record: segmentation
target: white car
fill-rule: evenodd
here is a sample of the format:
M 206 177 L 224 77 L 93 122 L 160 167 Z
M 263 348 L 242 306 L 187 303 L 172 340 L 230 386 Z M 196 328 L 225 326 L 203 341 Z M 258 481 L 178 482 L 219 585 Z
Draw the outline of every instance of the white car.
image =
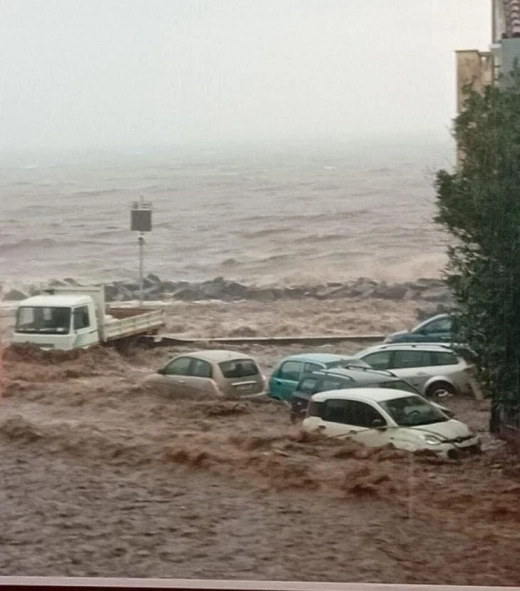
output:
M 456 394 L 475 394 L 473 388 L 475 373 L 475 367 L 447 345 L 437 344 L 425 344 L 397 343 L 372 346 L 356 354 L 357 358 L 361 359 L 375 369 L 392 371 L 391 373 L 415 386 L 424 396 L 433 398 Z
M 480 438 L 465 424 L 444 414 L 440 409 L 422 397 L 408 392 L 384 388 L 351 388 L 322 392 L 312 396 L 307 415 L 303 423 L 303 430 L 310 432 L 322 432 L 325 436 L 344 438 L 350 438 L 370 447 L 381 447 L 391 444 L 397 448 L 411 452 L 429 450 L 442 456 L 452 458 L 457 457 L 463 452 L 479 453 L 481 448 Z

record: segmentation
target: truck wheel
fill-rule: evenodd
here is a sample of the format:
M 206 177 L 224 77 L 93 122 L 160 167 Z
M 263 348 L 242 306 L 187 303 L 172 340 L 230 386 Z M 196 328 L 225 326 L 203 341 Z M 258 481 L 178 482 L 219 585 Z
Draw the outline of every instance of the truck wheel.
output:
M 116 346 L 117 350 L 121 355 L 126 356 L 132 354 L 135 350 L 137 346 L 138 341 L 138 337 L 129 337 L 122 339 L 118 342 Z

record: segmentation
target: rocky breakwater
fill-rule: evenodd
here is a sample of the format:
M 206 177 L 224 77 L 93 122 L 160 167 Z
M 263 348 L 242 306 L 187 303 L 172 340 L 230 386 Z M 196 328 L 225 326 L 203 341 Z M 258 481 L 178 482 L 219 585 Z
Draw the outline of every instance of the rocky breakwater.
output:
M 421 278 L 413 282 L 389 283 L 362 277 L 350 282 L 330 282 L 326 284 L 287 286 L 272 285 L 264 286 L 247 285 L 220 277 L 204 282 L 184 282 L 162 281 L 155 275 L 148 275 L 144 283 L 144 298 L 148 300 L 161 299 L 173 299 L 185 301 L 219 300 L 228 301 L 254 300 L 267 302 L 282 299 L 296 299 L 311 298 L 321 300 L 346 299 L 382 299 L 398 301 L 405 300 L 419 300 L 435 303 L 451 304 L 451 295 L 445 283 L 441 279 Z M 118 301 L 134 299 L 139 296 L 139 288 L 135 283 L 118 283 L 107 286 L 107 299 Z
M 301 285 L 289 287 L 276 286 L 261 286 L 247 285 L 220 277 L 208 281 L 193 282 L 161 280 L 157 275 L 149 274 L 144 280 L 143 298 L 148 301 L 161 300 L 200 301 L 209 300 L 233 301 L 250 300 L 269 302 L 281 299 L 295 299 L 312 298 L 318 300 L 353 299 L 381 299 L 397 301 L 419 301 L 436 304 L 439 309 L 451 305 L 451 295 L 443 280 L 432 278 L 421 278 L 411 282 L 389 283 L 362 277 L 350 282 L 331 282 L 319 285 Z M 135 282 L 116 281 L 105 286 L 106 300 L 110 302 L 132 301 L 139 298 L 139 285 Z M 9 301 L 20 300 L 37 291 L 37 287 L 26 290 L 9 290 L 4 295 L 4 300 Z M 79 285 L 71 278 L 63 280 L 50 282 L 53 286 Z

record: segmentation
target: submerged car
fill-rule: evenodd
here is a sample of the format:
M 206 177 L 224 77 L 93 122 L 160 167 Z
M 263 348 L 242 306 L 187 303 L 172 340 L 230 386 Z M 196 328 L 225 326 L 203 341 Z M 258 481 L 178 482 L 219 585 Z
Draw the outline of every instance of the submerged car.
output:
M 291 399 L 294 390 L 304 374 L 312 373 L 314 371 L 339 367 L 362 367 L 369 368 L 370 365 L 354 356 L 341 355 L 324 353 L 306 353 L 289 356 L 281 360 L 272 373 L 269 383 L 269 394 L 272 398 L 283 401 L 287 401 Z
M 364 368 L 333 368 L 335 369 L 317 371 L 303 377 L 292 394 L 290 419 L 294 423 L 304 418 L 311 398 L 314 394 L 325 391 L 355 388 L 388 388 L 420 395 L 419 391 L 413 386 L 403 379 L 396 377 L 390 372 Z M 442 406 L 435 404 L 440 410 L 449 416 L 453 416 L 453 412 Z
M 144 386 L 157 386 L 173 394 L 177 394 L 189 397 L 195 395 L 204 395 L 218 397 L 248 397 L 260 395 L 265 393 L 266 381 L 256 361 L 252 358 L 237 352 L 222 350 L 204 350 L 176 356 L 154 374 L 145 379 Z
M 434 343 L 438 342 L 451 344 L 453 341 L 454 321 L 451 315 L 444 313 L 432 317 L 422 322 L 409 331 L 401 331 L 390 334 L 385 338 L 384 343 L 414 343 L 412 342 Z
M 447 416 L 437 407 L 422 397 L 411 393 L 387 388 L 352 388 L 318 393 L 312 396 L 307 416 L 303 423 L 303 430 L 310 432 L 321 432 L 326 436 L 352 439 L 370 447 L 383 447 L 390 444 L 399 449 L 414 452 L 427 450 L 448 458 L 454 458 L 464 453 L 478 453 L 481 449 L 481 440 L 466 424 Z
M 418 389 L 426 397 L 443 397 L 455 394 L 474 394 L 473 386 L 476 369 L 473 363 L 448 346 L 439 344 L 406 344 L 385 344 L 374 346 L 359 352 L 356 356 L 366 362 L 375 369 L 391 371 L 394 375 L 406 380 Z

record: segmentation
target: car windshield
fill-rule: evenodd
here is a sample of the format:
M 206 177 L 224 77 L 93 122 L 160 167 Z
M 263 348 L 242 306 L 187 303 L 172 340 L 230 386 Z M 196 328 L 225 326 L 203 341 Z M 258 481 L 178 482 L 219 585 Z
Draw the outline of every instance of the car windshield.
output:
M 219 366 L 224 377 L 228 379 L 247 377 L 255 376 L 259 374 L 259 370 L 257 365 L 253 359 L 238 359 L 236 360 L 221 362 Z
M 399 426 L 411 427 L 415 426 L 431 424 L 449 420 L 441 411 L 424 399 L 418 396 L 407 396 L 380 402 L 380 406 L 384 409 Z
M 16 319 L 16 332 L 20 333 L 41 334 L 69 334 L 71 325 L 71 309 L 63 307 L 37 307 L 23 306 L 18 309 Z

